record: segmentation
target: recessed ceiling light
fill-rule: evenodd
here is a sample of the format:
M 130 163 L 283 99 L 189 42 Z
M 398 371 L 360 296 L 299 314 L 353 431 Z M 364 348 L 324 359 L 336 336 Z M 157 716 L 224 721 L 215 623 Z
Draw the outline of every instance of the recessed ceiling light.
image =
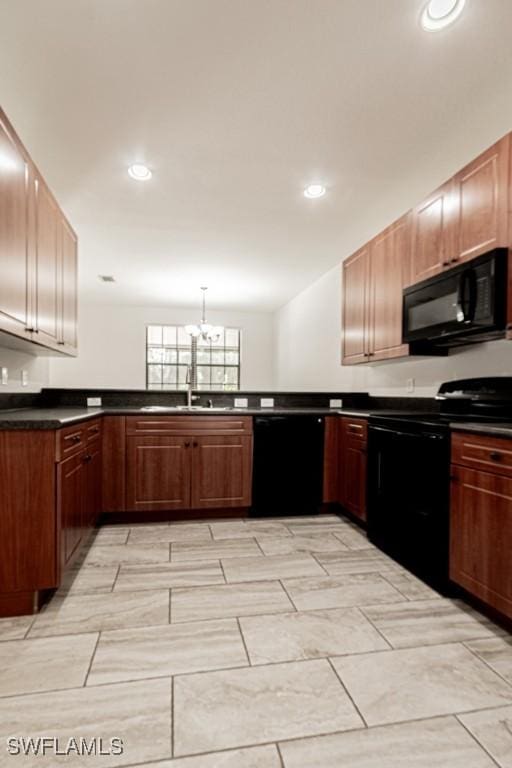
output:
M 140 181 L 144 181 L 148 180 L 152 177 L 152 173 L 150 169 L 146 166 L 142 164 L 132 164 L 128 169 L 128 175 L 135 180 Z
M 304 190 L 304 196 L 311 199 L 314 198 L 318 198 L 324 196 L 326 192 L 326 187 L 320 184 L 312 184 L 307 186 Z
M 425 30 L 432 31 L 441 29 L 453 23 L 461 14 L 465 5 L 465 0 L 429 0 L 422 12 L 421 19 L 421 25 Z

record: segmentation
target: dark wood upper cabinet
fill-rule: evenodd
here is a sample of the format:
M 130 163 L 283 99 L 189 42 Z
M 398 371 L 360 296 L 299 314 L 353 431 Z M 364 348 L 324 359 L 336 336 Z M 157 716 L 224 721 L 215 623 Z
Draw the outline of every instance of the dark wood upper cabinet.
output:
M 413 284 L 436 275 L 457 261 L 455 250 L 455 225 L 456 211 L 454 182 L 451 180 L 433 193 L 413 210 L 412 217 L 411 271 L 409 283 Z
M 77 237 L 65 219 L 60 217 L 60 252 L 61 256 L 60 271 L 60 305 L 59 310 L 60 326 L 58 343 L 67 351 L 74 352 L 78 346 L 77 333 L 77 280 L 78 276 L 77 249 Z
M 0 224 L 0 331 L 5 332 L 1 342 L 5 345 L 24 348 L 36 353 L 43 349 L 72 355 L 76 354 L 77 340 L 76 306 L 77 302 L 77 239 L 54 197 L 4 114 L 0 109 Z
M 507 135 L 470 163 L 455 176 L 454 180 L 457 209 L 457 224 L 455 257 L 457 261 L 466 261 L 497 247 L 506 247 L 510 246 L 509 225 L 510 203 L 510 135 Z
M 410 272 L 410 216 L 406 215 L 392 225 L 370 242 L 370 288 L 369 311 L 369 358 L 374 361 L 405 356 L 408 354 L 408 345 L 402 344 L 402 291 L 409 278 Z
M 219 436 L 203 436 L 193 439 L 191 457 L 192 469 L 191 502 L 192 508 L 247 507 L 251 504 L 252 474 L 252 436 Z
M 369 346 L 368 326 L 369 322 L 368 311 L 370 248 L 368 244 L 343 262 L 343 272 L 342 323 L 343 331 L 342 360 L 344 365 L 368 362 Z
M 30 298 L 29 227 L 29 162 L 16 141 L 10 126 L 0 111 L 0 329 L 26 338 L 30 338 Z
M 38 343 L 54 346 L 59 342 L 59 301 L 60 279 L 60 229 L 59 210 L 49 190 L 44 182 L 39 178 L 35 181 L 36 189 L 36 318 L 34 332 L 38 334 Z
M 407 214 L 385 230 L 343 263 L 343 344 L 342 361 L 344 365 L 361 363 L 406 356 L 409 346 L 402 344 L 402 291 L 410 275 L 410 215 Z

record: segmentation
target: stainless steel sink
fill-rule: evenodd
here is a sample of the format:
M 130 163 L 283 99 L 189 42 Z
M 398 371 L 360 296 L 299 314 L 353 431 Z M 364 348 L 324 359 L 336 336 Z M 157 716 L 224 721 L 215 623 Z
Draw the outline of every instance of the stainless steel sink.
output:
M 226 411 L 233 410 L 233 407 L 228 406 L 222 407 L 194 406 L 155 406 L 145 406 L 141 408 L 142 411 L 153 412 L 166 412 L 187 411 L 185 412 L 194 411 L 207 412 Z

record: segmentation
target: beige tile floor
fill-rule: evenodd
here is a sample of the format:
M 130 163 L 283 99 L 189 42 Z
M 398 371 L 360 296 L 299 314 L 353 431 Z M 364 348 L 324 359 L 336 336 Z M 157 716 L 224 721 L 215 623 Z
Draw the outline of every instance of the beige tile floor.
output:
M 104 766 L 112 768 L 408 768 L 512 768 L 512 637 L 462 602 L 441 597 L 368 543 L 364 533 L 347 521 L 334 516 L 117 526 L 104 526 L 59 591 L 39 616 L 0 620 L 0 766 Z M 124 754 L 87 757 L 53 755 L 12 757 L 5 752 L 6 740 L 11 737 L 122 738 Z

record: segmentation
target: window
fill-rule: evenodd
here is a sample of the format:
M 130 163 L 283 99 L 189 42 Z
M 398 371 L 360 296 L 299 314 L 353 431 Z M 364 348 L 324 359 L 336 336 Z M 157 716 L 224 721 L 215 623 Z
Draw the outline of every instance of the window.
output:
M 192 340 L 183 327 L 166 325 L 148 325 L 147 329 L 146 344 L 146 378 L 147 388 L 153 390 L 168 390 L 187 389 L 187 373 L 190 366 L 196 365 L 197 390 L 217 390 L 221 391 L 238 390 L 240 385 L 240 329 L 226 328 L 217 342 L 209 342 L 201 339 Z

